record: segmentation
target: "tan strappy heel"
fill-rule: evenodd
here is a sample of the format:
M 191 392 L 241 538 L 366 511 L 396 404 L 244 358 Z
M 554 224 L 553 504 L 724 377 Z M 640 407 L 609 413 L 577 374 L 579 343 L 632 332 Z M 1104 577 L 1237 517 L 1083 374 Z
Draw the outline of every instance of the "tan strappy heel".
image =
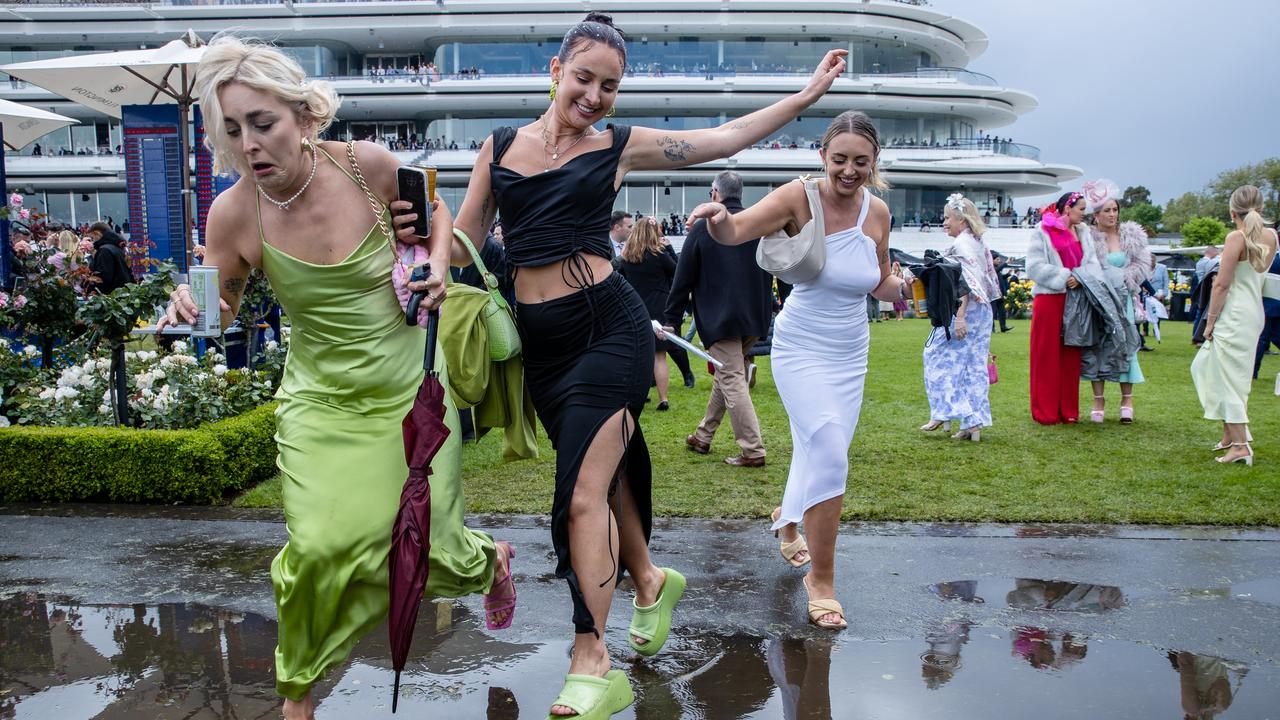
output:
M 797 560 L 796 556 L 802 553 L 808 554 L 807 543 L 802 535 L 798 535 L 796 539 L 790 542 L 780 542 L 780 552 L 784 560 L 794 568 L 801 568 L 810 563 L 808 556 L 803 560 Z M 777 507 L 771 515 L 773 522 L 777 522 L 781 514 L 781 508 Z M 775 539 L 779 537 L 780 531 L 774 530 Z

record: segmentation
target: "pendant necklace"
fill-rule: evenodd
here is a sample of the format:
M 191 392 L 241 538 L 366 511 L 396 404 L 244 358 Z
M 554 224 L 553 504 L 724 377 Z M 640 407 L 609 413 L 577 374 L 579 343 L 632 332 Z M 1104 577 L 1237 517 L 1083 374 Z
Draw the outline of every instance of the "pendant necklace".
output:
M 549 154 L 550 160 L 546 163 L 546 170 L 552 169 L 552 165 L 557 161 L 560 156 L 566 153 L 584 139 L 588 135 L 586 130 L 578 134 L 577 138 L 565 148 L 561 149 L 558 143 L 553 144 L 548 140 L 549 134 L 546 129 L 545 119 L 540 122 L 542 126 L 541 133 L 544 144 L 544 158 Z M 550 152 L 548 154 L 548 148 L 550 148 Z

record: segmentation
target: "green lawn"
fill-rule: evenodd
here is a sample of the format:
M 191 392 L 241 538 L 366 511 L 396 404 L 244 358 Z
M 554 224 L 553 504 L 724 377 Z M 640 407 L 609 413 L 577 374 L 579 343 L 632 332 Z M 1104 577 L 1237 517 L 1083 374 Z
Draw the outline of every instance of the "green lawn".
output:
M 916 428 L 929 419 L 921 374 L 921 347 L 929 328 L 924 320 L 873 324 L 869 374 L 860 424 L 850 452 L 851 466 L 845 509 L 846 519 L 933 521 L 1017 521 L 1257 525 L 1280 525 L 1280 400 L 1272 392 L 1280 357 L 1265 358 L 1261 380 L 1255 382 L 1250 408 L 1258 467 L 1218 466 L 1210 449 L 1220 434 L 1220 425 L 1203 419 L 1187 369 L 1194 354 L 1186 323 L 1164 323 L 1164 343 L 1139 357 L 1148 381 L 1135 389 L 1136 422 L 1128 427 L 1118 424 L 1119 386 L 1109 383 L 1107 423 L 1043 427 L 1030 420 L 1027 396 L 1028 320 L 1015 321 L 1016 330 L 994 336 L 993 351 L 999 356 L 1000 382 L 992 388 L 994 426 L 984 431 L 981 443 L 954 441 L 940 431 L 926 435 Z M 654 512 L 661 515 L 762 518 L 779 502 L 785 482 L 791 441 L 786 416 L 771 379 L 765 357 L 754 395 L 770 463 L 763 469 L 732 469 L 720 461 L 737 451 L 727 419 L 707 457 L 687 451 L 683 441 L 701 418 L 711 378 L 699 369 L 696 389 L 672 388 L 670 413 L 644 412 L 642 424 L 654 464 Z M 465 484 L 470 512 L 547 513 L 553 484 L 554 458 L 544 436 L 539 460 L 503 463 L 497 432 L 465 450 Z M 279 482 L 271 481 L 245 495 L 236 504 L 279 506 Z M 1082 382 L 1080 403 L 1086 419 L 1091 390 Z

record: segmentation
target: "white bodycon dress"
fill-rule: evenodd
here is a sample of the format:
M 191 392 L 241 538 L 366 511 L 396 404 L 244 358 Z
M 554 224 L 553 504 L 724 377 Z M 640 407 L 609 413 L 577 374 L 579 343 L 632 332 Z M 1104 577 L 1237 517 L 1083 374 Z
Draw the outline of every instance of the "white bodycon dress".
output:
M 780 516 L 773 529 L 802 521 L 804 512 L 813 505 L 844 494 L 848 472 L 848 452 L 860 414 L 869 346 L 869 334 L 866 297 L 881 281 L 874 241 L 861 231 L 870 203 L 870 193 L 864 187 L 862 208 L 855 227 L 826 236 L 826 263 L 816 279 L 795 286 L 776 322 L 771 354 L 774 380 L 789 417 L 793 443 L 793 453 Z

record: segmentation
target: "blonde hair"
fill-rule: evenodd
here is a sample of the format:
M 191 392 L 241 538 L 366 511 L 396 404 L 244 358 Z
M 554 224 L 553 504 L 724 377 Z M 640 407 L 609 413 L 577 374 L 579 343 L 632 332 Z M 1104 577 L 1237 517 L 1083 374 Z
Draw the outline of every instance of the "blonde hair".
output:
M 1245 185 L 1236 189 L 1232 194 L 1230 200 L 1230 210 L 1242 221 L 1245 252 L 1244 258 L 1259 273 L 1266 272 L 1268 268 L 1267 258 L 1269 251 L 1264 243 L 1266 224 L 1261 214 L 1263 207 L 1263 197 L 1258 187 L 1251 185 Z
M 226 132 L 218 94 L 221 89 L 232 82 L 237 82 L 255 90 L 271 94 L 295 108 L 299 120 L 304 126 L 309 125 L 309 137 L 312 141 L 332 123 L 340 103 L 336 90 L 329 82 L 307 79 L 300 65 L 275 47 L 261 42 L 243 40 L 233 35 L 219 34 L 209 45 L 198 66 L 195 89 L 203 115 L 206 136 L 205 143 L 213 155 L 213 172 L 226 175 L 233 170 L 244 172 L 248 169 L 236 166 L 239 155 Z
M 648 216 L 635 223 L 630 232 L 621 254 L 623 260 L 630 263 L 642 263 L 647 254 L 657 254 L 662 252 L 661 241 L 661 235 L 656 221 L 652 216 Z
M 973 202 L 967 198 L 961 198 L 958 201 L 950 199 L 944 207 L 944 214 L 948 214 L 967 223 L 970 231 L 975 237 L 980 238 L 984 235 L 987 229 Z M 961 206 L 957 208 L 953 203 L 957 203 Z
M 821 147 L 825 154 L 832 140 L 841 134 L 850 133 L 858 135 L 869 141 L 873 147 L 873 155 L 870 172 L 865 184 L 875 191 L 882 192 L 889 189 L 890 185 L 884 180 L 879 171 L 878 160 L 881 148 L 877 131 L 871 120 L 865 113 L 858 111 L 845 111 L 833 119 L 823 137 Z
M 59 232 L 56 238 L 57 248 L 68 256 L 75 257 L 79 257 L 79 239 L 76 234 L 69 230 L 64 230 Z

